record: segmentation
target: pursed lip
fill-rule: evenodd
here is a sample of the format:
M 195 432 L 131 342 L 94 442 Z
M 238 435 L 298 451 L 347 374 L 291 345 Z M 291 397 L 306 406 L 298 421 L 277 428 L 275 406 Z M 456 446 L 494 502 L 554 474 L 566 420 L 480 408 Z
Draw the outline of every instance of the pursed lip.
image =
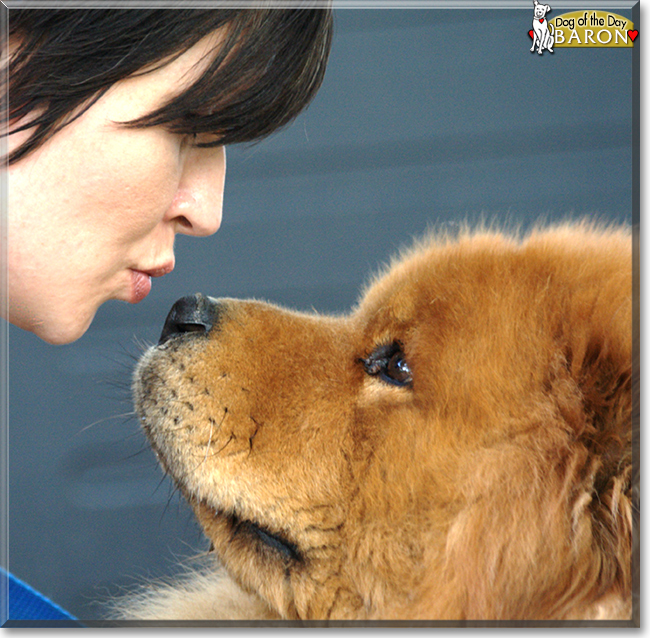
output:
M 143 300 L 149 293 L 151 289 L 151 279 L 154 277 L 160 277 L 172 271 L 174 267 L 174 261 L 171 260 L 161 265 L 150 268 L 130 268 L 131 278 L 128 294 L 126 299 L 129 303 L 136 304 Z
M 155 278 L 163 276 L 173 271 L 175 265 L 173 260 L 159 266 L 155 266 L 151 268 L 133 268 L 136 272 L 140 272 Z

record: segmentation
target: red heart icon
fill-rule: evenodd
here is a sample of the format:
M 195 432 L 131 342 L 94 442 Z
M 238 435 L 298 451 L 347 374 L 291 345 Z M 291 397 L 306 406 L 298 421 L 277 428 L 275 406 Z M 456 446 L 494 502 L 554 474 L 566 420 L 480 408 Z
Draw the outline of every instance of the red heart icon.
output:
M 628 30 L 627 32 L 629 37 L 632 42 L 634 42 L 634 41 L 638 35 L 638 30 Z
M 542 23 L 544 22 L 544 18 L 542 18 L 538 20 L 540 21 L 538 22 Z
M 533 30 L 529 30 L 528 33 L 531 38 L 534 38 L 534 32 Z

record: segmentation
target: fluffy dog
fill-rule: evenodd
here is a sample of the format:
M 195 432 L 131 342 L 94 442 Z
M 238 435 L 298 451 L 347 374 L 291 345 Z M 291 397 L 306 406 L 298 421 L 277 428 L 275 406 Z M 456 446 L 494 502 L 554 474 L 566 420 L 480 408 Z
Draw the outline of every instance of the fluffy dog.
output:
M 162 464 L 192 506 L 216 557 L 203 571 L 185 576 L 178 583 L 150 586 L 127 601 L 121 613 L 130 619 L 456 619 L 460 620 L 629 619 L 631 614 L 633 487 L 631 440 L 632 297 L 631 234 L 623 229 L 600 229 L 585 224 L 535 231 L 523 240 L 488 231 L 427 240 L 400 257 L 369 287 L 350 316 L 332 317 L 294 312 L 261 302 L 210 298 L 199 294 L 179 300 L 170 312 L 159 343 L 144 354 L 134 376 L 135 403 L 145 431 Z

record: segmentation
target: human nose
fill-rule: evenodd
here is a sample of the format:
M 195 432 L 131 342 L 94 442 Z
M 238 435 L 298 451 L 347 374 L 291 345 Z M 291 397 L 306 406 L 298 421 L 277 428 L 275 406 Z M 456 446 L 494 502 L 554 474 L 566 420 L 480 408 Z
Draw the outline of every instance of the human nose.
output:
M 178 233 L 195 236 L 206 236 L 215 233 L 221 225 L 226 166 L 225 147 L 193 147 L 186 156 L 178 188 L 167 217 L 174 221 Z

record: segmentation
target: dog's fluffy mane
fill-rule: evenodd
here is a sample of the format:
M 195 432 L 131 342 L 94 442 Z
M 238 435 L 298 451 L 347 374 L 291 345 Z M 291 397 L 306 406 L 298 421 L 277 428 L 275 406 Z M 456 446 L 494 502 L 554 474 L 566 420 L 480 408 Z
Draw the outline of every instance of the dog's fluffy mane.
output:
M 208 621 L 216 619 L 238 620 L 263 619 L 276 619 L 277 617 L 259 597 L 245 592 L 234 582 L 212 557 L 203 557 L 200 565 L 186 570 L 175 577 L 148 582 L 139 586 L 128 595 L 112 599 L 107 604 L 108 615 L 111 619 L 137 621 L 174 621 L 181 620 Z

